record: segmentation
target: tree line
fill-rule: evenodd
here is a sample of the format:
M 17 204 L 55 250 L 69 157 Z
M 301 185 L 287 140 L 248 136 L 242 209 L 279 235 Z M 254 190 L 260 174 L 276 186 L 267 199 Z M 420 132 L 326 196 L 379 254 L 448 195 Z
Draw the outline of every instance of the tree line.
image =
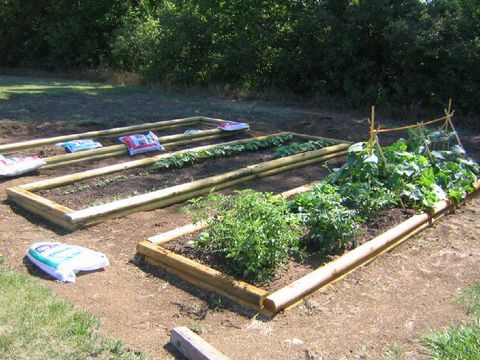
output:
M 195 0 L 0 0 L 0 66 L 57 69 L 94 68 L 100 66 L 140 73 L 146 81 L 158 81 L 176 84 L 200 86 L 215 84 L 230 89 L 287 91 L 306 96 L 316 96 L 342 99 L 354 107 L 374 103 L 396 105 L 443 106 L 449 97 L 454 97 L 457 106 L 465 113 L 480 113 L 477 106 L 480 89 L 480 0 Z

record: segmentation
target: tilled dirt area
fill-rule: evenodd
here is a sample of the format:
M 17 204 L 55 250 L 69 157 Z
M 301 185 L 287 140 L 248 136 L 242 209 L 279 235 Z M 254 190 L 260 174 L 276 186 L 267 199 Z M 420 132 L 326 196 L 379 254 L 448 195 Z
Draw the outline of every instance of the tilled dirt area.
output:
M 272 319 L 265 319 L 200 290 L 165 272 L 143 264 L 134 251 L 139 240 L 190 223 L 190 218 L 178 212 L 179 206 L 133 214 L 121 219 L 110 220 L 88 229 L 67 233 L 54 227 L 6 202 L 5 188 L 49 177 L 41 173 L 0 182 L 0 253 L 5 255 L 7 265 L 23 272 L 28 272 L 50 287 L 61 297 L 72 301 L 77 307 L 88 310 L 102 319 L 104 333 L 123 340 L 131 348 L 145 352 L 153 359 L 173 358 L 177 356 L 168 345 L 169 331 L 174 327 L 186 325 L 200 332 L 203 338 L 233 359 L 381 359 L 386 351 L 393 346 L 402 347 L 407 359 L 428 358 L 418 341 L 431 328 L 440 328 L 466 319 L 466 309 L 454 301 L 453 297 L 480 280 L 480 225 L 478 221 L 480 198 L 474 199 L 424 232 L 338 282 L 309 296 L 301 305 Z M 24 259 L 26 250 L 34 241 L 56 240 L 84 246 L 106 253 L 112 265 L 106 270 L 79 276 L 75 285 L 67 285 L 47 279 Z M 290 119 L 270 117 L 266 114 L 252 115 L 248 120 L 265 130 L 271 129 L 292 130 L 322 136 L 359 140 L 365 137 L 367 125 L 343 114 L 297 111 Z M 3 112 L 0 105 L 1 142 L 51 134 L 49 130 L 33 132 L 9 112 Z M 111 102 L 102 103 L 97 97 L 87 108 L 88 99 L 79 100 L 79 95 L 61 97 L 62 104 L 68 103 L 74 107 L 79 103 L 90 111 L 106 114 Z M 39 107 L 36 114 L 34 105 L 43 99 L 37 98 L 29 109 L 39 124 L 52 116 L 52 108 Z M 478 159 L 479 136 L 464 131 L 465 146 Z M 267 190 L 284 179 L 282 174 L 257 181 L 257 189 Z M 149 116 L 135 118 L 137 122 L 153 121 L 147 105 L 141 109 Z M 131 105 L 134 110 L 143 101 L 139 94 Z M 24 99 L 14 99 L 8 102 L 25 106 Z M 75 165 L 75 172 L 92 167 L 88 165 Z M 60 171 L 65 174 L 71 170 L 67 166 Z M 95 166 L 111 163 L 111 159 Z
M 161 168 L 154 172 L 149 172 L 150 167 L 146 167 L 126 170 L 103 176 L 76 182 L 70 185 L 39 191 L 38 195 L 73 209 L 79 209 L 162 189 L 240 169 L 245 166 L 257 164 L 272 160 L 272 149 L 259 151 L 248 152 L 221 158 L 206 159 L 197 163 L 180 168 Z M 280 181 L 275 182 L 267 181 L 271 184 L 268 191 L 277 193 L 318 180 L 327 175 L 328 171 L 317 164 L 312 166 L 307 166 L 300 169 L 287 171 L 281 174 Z M 335 168 L 341 165 L 341 160 L 334 159 L 328 163 Z M 257 181 L 249 181 L 247 186 L 256 190 Z

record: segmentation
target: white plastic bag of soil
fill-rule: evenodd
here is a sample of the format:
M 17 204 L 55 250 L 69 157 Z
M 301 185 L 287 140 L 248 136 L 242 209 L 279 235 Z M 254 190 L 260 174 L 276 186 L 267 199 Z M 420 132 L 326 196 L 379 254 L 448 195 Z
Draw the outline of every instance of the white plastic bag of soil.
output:
M 91 271 L 103 268 L 109 266 L 109 262 L 105 254 L 88 249 L 80 246 L 63 244 L 58 242 L 39 242 L 30 246 L 27 252 L 27 256 L 34 265 L 60 281 L 64 282 L 75 283 L 76 273 L 82 271 Z

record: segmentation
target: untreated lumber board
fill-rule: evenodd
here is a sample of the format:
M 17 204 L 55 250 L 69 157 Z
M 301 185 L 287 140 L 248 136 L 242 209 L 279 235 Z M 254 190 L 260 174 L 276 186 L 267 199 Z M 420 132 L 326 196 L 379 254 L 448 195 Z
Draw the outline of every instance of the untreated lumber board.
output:
M 151 157 L 142 159 L 129 161 L 108 166 L 84 171 L 76 173 L 25 184 L 19 186 L 20 188 L 33 192 L 57 187 L 83 180 L 113 173 L 128 169 L 147 166 L 151 165 L 160 160 L 172 157 L 173 156 L 187 152 L 206 150 L 219 146 L 244 144 L 249 142 L 271 138 L 277 136 L 290 134 L 287 132 L 281 132 L 276 134 L 261 136 L 245 139 L 237 140 L 215 144 L 206 145 L 188 149 L 181 150 L 169 153 L 165 153 Z
M 171 331 L 170 343 L 185 357 L 189 360 L 228 360 L 228 358 L 188 328 L 184 326 L 175 328 Z
M 292 135 L 296 137 L 298 137 L 305 140 L 311 140 L 315 141 L 320 140 L 328 140 L 334 143 L 335 144 L 353 144 L 351 143 L 353 142 L 344 140 L 326 137 L 321 136 L 323 137 L 312 135 L 304 134 L 300 133 L 292 132 Z
M 104 154 L 95 155 L 82 157 L 70 160 L 66 160 L 64 161 L 46 165 L 41 168 L 41 170 L 45 169 L 49 169 L 59 167 L 80 163 L 88 161 L 95 161 L 113 157 L 125 155 L 127 153 L 125 149 L 124 149 L 113 152 L 108 152 Z M 68 155 L 70 154 L 65 154 Z
M 66 214 L 73 212 L 73 210 L 49 200 L 32 193 L 16 187 L 11 187 L 6 189 L 7 194 L 9 199 L 13 200 L 16 204 L 25 209 L 46 219 L 47 220 L 68 230 L 73 230 L 74 227 L 70 221 L 66 218 Z
M 202 116 L 199 116 L 200 120 L 200 122 L 206 125 L 213 125 L 217 126 L 225 122 L 232 122 L 232 121 L 223 119 L 214 118 Z M 239 122 L 237 121 L 233 121 L 234 122 Z
M 258 305 L 244 301 L 243 299 L 234 296 L 234 295 L 214 286 L 207 282 L 194 278 L 190 274 L 186 272 L 169 266 L 161 262 L 151 258 L 145 255 L 145 262 L 153 266 L 158 267 L 175 276 L 189 283 L 194 285 L 207 291 L 213 292 L 219 295 L 223 296 L 244 307 L 248 309 L 254 310 L 268 316 L 274 315 L 268 311 L 263 309 L 259 309 Z
M 202 222 L 188 224 L 184 226 L 177 228 L 167 232 L 150 237 L 147 240 L 152 243 L 157 244 L 162 244 L 183 236 L 199 231 L 208 227 L 207 223 L 202 221 Z

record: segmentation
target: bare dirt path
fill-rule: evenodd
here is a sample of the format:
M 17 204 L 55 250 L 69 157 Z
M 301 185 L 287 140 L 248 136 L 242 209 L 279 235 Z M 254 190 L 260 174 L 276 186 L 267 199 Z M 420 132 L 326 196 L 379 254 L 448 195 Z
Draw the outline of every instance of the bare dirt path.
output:
M 406 360 L 427 358 L 417 340 L 431 328 L 439 328 L 466 319 L 466 310 L 452 299 L 463 289 L 480 281 L 480 221 L 480 198 L 475 199 L 425 232 L 333 285 L 310 296 L 302 305 L 271 320 L 266 320 L 232 306 L 161 271 L 143 266 L 135 255 L 135 245 L 141 239 L 190 222 L 187 217 L 178 213 L 178 206 L 130 215 L 122 219 L 110 220 L 91 228 L 71 233 L 47 226 L 40 220 L 7 203 L 4 188 L 48 177 L 48 172 L 0 182 L 0 253 L 5 254 L 7 265 L 37 277 L 61 296 L 103 319 L 105 333 L 123 340 L 129 347 L 147 352 L 151 359 L 176 357 L 167 346 L 170 328 L 186 325 L 202 333 L 202 337 L 233 359 L 388 359 L 388 349 L 401 349 Z M 211 99 L 189 99 L 133 91 L 92 95 L 47 93 L 35 95 L 23 95 L 0 101 L 0 142 L 98 127 L 100 121 L 110 125 L 117 120 L 119 124 L 157 120 L 196 114 L 245 120 L 262 130 L 279 129 L 354 140 L 363 139 L 368 128 L 364 120 L 357 120 L 351 115 L 266 104 L 252 108 L 252 104 Z M 104 271 L 79 276 L 75 285 L 66 285 L 44 278 L 24 260 L 25 251 L 33 241 L 57 240 L 85 246 L 106 253 L 112 265 Z M 478 160 L 480 135 L 461 130 L 467 148 Z M 80 116 L 92 122 L 67 122 Z M 280 176 L 272 181 L 282 181 Z

